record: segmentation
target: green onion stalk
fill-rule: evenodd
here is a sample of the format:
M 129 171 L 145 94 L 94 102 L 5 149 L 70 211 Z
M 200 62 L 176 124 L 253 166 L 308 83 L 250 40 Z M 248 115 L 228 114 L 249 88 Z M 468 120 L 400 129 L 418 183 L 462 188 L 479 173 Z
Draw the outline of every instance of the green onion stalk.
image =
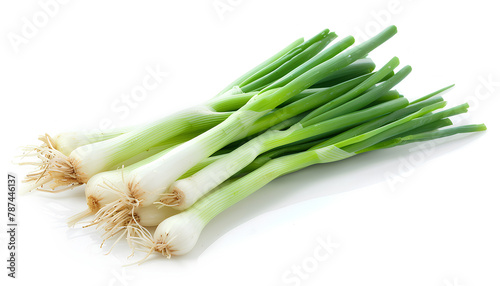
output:
M 298 94 L 331 73 L 345 67 L 364 56 L 390 38 L 396 33 L 396 28 L 391 26 L 373 38 L 361 44 L 335 56 L 313 67 L 308 66 L 302 73 L 280 88 L 261 91 L 246 104 L 218 125 L 197 137 L 181 145 L 157 160 L 135 170 L 125 178 L 129 187 L 129 195 L 139 201 L 144 205 L 149 205 L 155 202 L 170 186 L 177 179 L 196 164 L 233 141 L 246 137 L 253 124 L 280 104 Z
M 418 129 L 451 116 L 466 112 L 468 108 L 466 104 L 435 113 L 429 113 L 430 110 L 444 106 L 443 102 L 437 102 L 421 109 L 415 113 L 357 136 L 330 145 L 325 142 L 322 147 L 312 148 L 308 150 L 272 159 L 252 172 L 230 183 L 203 197 L 186 210 L 176 215 L 169 217 L 159 224 L 153 235 L 143 228 L 135 228 L 137 236 L 129 238 L 130 243 L 148 252 L 148 256 L 154 252 L 158 252 L 170 258 L 173 255 L 182 255 L 191 251 L 196 244 L 202 230 L 214 217 L 275 179 L 281 176 L 313 165 L 340 161 L 365 152 L 411 143 L 435 139 L 462 133 L 476 132 L 486 130 L 484 124 L 460 126 L 412 134 L 407 135 L 409 131 Z
M 139 213 L 143 212 L 142 208 L 149 210 L 149 207 L 139 207 L 136 201 L 130 201 L 125 194 L 126 187 L 124 178 L 129 175 L 131 171 L 159 159 L 175 148 L 164 148 L 159 154 L 150 153 L 150 157 L 130 166 L 116 170 L 104 172 L 95 175 L 87 182 L 85 190 L 88 209 L 70 218 L 70 226 L 91 214 L 96 214 L 95 218 L 88 226 L 94 225 L 105 231 L 107 239 L 127 226 L 135 224 L 140 217 Z M 369 79 L 375 83 L 379 76 L 372 77 L 372 74 L 367 74 L 329 88 L 312 89 L 314 91 L 305 91 L 301 93 L 307 95 L 298 97 L 289 104 L 268 114 L 257 121 L 247 133 L 251 134 L 257 134 L 262 131 L 280 130 L 293 125 L 300 121 L 307 112 L 345 93 Z M 224 157 L 239 145 L 229 145 L 208 158 L 203 160 L 182 175 L 179 179 L 191 176 L 207 166 Z M 116 216 L 117 205 L 121 205 L 124 200 L 134 204 L 123 210 Z M 358 89 L 358 94 L 362 91 Z
M 71 218 L 71 225 L 94 212 L 96 216 L 89 226 L 94 225 L 105 231 L 107 239 L 113 233 L 135 223 L 141 209 L 150 207 L 141 206 L 137 201 L 131 200 L 126 194 L 127 187 L 124 178 L 130 175 L 131 171 L 155 161 L 170 152 L 175 148 L 170 148 L 135 164 L 118 170 L 99 173 L 91 178 L 85 189 L 88 209 Z M 274 134 L 285 128 L 294 129 L 308 111 L 340 96 L 369 79 L 375 83 L 378 76 L 365 75 L 327 89 L 321 89 L 282 108 L 268 114 L 257 121 L 249 130 L 249 134 L 255 134 L 265 130 L 269 130 L 251 141 L 255 141 L 269 133 Z M 210 165 L 229 155 L 233 158 L 234 154 L 228 154 L 239 146 L 229 145 L 216 153 L 219 153 L 201 161 L 181 176 L 180 180 L 189 177 Z M 327 130 L 331 130 L 335 125 L 324 124 L 314 128 L 309 131 L 290 138 L 290 143 L 306 137 L 309 134 L 321 134 Z M 128 202 L 128 207 L 121 209 L 117 216 L 116 212 L 118 206 L 122 206 L 124 202 Z M 390 108 L 395 105 L 391 103 L 386 107 Z M 402 100 L 397 104 L 406 104 Z M 358 93 L 363 92 L 359 88 Z M 274 126 L 274 122 L 280 122 Z
M 318 54 L 292 71 L 295 75 L 285 81 L 282 87 L 262 90 L 254 96 L 243 106 L 232 114 L 225 120 L 206 132 L 176 147 L 161 157 L 149 163 L 136 168 L 123 178 L 125 188 L 121 192 L 123 197 L 101 208 L 99 215 L 96 215 L 96 220 L 105 224 L 116 221 L 116 214 L 131 213 L 135 208 L 149 206 L 160 200 L 171 185 L 190 169 L 230 143 L 237 141 L 249 136 L 249 132 L 259 132 L 271 127 L 269 126 L 261 130 L 255 130 L 253 126 L 261 118 L 283 103 L 292 98 L 330 74 L 348 66 L 359 59 L 364 57 L 371 51 L 392 37 L 397 31 L 395 27 L 391 26 L 366 42 L 340 53 L 334 49 L 327 49 L 326 53 L 333 53 L 325 57 Z M 338 112 L 351 112 L 355 110 L 355 105 L 351 105 Z M 299 114 L 288 115 L 282 114 L 281 122 L 286 117 L 291 118 Z M 367 105 L 372 101 L 366 101 Z M 273 126 L 276 123 L 271 121 Z M 382 80 L 378 78 L 376 82 Z
M 311 40 L 304 43 L 302 39 L 297 40 L 235 81 L 229 86 L 223 89 L 216 97 L 204 104 L 174 114 L 141 127 L 101 132 L 82 133 L 78 132 L 63 133 L 57 136 L 51 137 L 47 135 L 41 137 L 42 145 L 38 147 L 28 147 L 25 151 L 23 157 L 36 157 L 40 161 L 27 163 L 36 166 L 36 170 L 28 174 L 25 181 L 25 191 L 30 191 L 36 189 L 50 191 L 62 191 L 85 183 L 94 175 L 104 171 L 110 170 L 130 158 L 138 155 L 155 146 L 160 146 L 170 139 L 184 133 L 190 133 L 208 130 L 226 119 L 236 110 L 246 104 L 256 91 L 247 87 L 244 92 L 239 89 L 238 84 L 242 83 L 250 77 L 254 80 L 258 80 L 265 75 L 264 70 L 272 72 L 285 64 L 292 69 L 308 60 L 320 51 L 336 36 L 332 33 L 324 31 Z M 295 54 L 302 60 L 289 62 L 295 57 L 289 58 L 290 52 Z M 253 84 L 257 88 L 264 87 Z
M 327 135 L 381 116 L 405 107 L 409 103 L 405 98 L 399 98 L 366 109 L 362 108 L 386 93 L 406 76 L 410 71 L 409 67 L 405 67 L 393 77 L 366 93 L 362 93 L 378 82 L 394 69 L 400 61 L 394 58 L 378 71 L 348 92 L 313 111 L 297 123 L 285 130 L 270 130 L 249 141 L 223 158 L 208 166 L 192 176 L 175 182 L 162 198 L 159 203 L 179 209 L 185 209 L 214 188 L 241 170 L 253 161 L 261 154 L 275 148 Z M 324 114 L 321 114 L 321 121 L 314 120 L 309 116 L 316 114 L 316 110 L 323 110 Z M 319 92 L 324 93 L 329 90 Z

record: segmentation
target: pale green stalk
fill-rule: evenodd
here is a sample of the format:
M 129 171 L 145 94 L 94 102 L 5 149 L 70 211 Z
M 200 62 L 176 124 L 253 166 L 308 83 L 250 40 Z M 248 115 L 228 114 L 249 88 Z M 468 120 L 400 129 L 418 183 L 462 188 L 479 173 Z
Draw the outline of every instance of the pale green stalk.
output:
M 136 169 L 126 179 L 130 194 L 140 200 L 142 205 L 150 205 L 159 199 L 160 195 L 166 191 L 174 181 L 192 167 L 218 150 L 232 142 L 247 136 L 249 127 L 261 117 L 282 103 L 298 94 L 331 73 L 347 66 L 362 57 L 393 36 L 396 32 L 396 28 L 392 26 L 373 38 L 330 59 L 306 71 L 279 89 L 262 92 L 256 95 L 245 105 L 233 114 L 229 118 L 203 134 L 181 145 L 154 162 Z

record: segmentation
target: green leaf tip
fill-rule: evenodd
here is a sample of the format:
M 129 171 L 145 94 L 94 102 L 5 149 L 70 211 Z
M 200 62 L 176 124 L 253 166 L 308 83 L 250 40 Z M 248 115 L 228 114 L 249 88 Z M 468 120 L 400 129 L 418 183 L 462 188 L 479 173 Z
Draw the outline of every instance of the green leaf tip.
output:
M 476 127 L 477 129 L 475 130 L 480 131 L 486 131 L 487 129 L 486 125 L 484 124 L 477 124 Z

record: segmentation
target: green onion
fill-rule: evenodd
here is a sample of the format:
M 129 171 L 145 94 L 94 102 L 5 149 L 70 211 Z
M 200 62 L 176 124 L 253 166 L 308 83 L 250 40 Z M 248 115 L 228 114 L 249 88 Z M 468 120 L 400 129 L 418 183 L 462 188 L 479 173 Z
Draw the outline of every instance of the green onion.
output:
M 249 71 L 235 80 L 230 84 L 219 92 L 217 96 L 224 95 L 229 91 L 235 87 L 239 87 L 239 85 L 251 76 L 262 70 L 266 67 L 273 63 L 277 63 L 283 56 L 291 51 L 296 48 L 304 42 L 304 38 L 300 38 L 290 44 L 282 50 Z
M 178 209 L 186 209 L 203 196 L 223 182 L 228 179 L 248 165 L 259 155 L 265 152 L 278 147 L 298 142 L 337 131 L 400 109 L 408 104 L 407 99 L 401 98 L 377 106 L 312 125 L 303 128 L 301 123 L 294 125 L 285 131 L 271 130 L 253 139 L 227 155 L 201 170 L 192 176 L 176 181 L 159 202 Z
M 346 81 L 372 72 L 375 68 L 374 62 L 370 59 L 360 59 L 346 67 L 336 72 L 335 72 L 314 84 L 313 87 L 329 87 Z
M 217 215 L 280 176 L 299 170 L 314 164 L 334 162 L 345 159 L 368 150 L 364 149 L 353 152 L 346 151 L 347 148 L 338 148 L 335 144 L 270 160 L 261 167 L 241 178 L 226 185 L 204 197 L 195 203 L 188 209 L 161 222 L 153 235 L 143 229 L 138 230 L 139 237 L 130 237 L 130 242 L 146 249 L 150 255 L 154 250 L 168 257 L 174 255 L 182 255 L 188 253 L 195 245 L 203 228 Z M 449 136 L 460 133 L 482 131 L 487 129 L 484 125 L 480 124 L 427 132 L 406 136 L 396 141 L 391 145 L 383 144 L 379 148 L 387 148 L 410 142 L 416 142 Z M 378 134 L 390 133 L 394 134 L 394 129 L 403 125 L 421 126 L 432 117 L 431 121 L 460 113 L 466 109 L 466 104 L 430 115 L 423 112 L 414 116 L 423 116 L 400 124 L 391 124 L 396 126 L 388 129 L 393 131 L 389 133 L 385 128 Z M 372 137 L 366 136 L 364 145 L 369 145 L 373 143 Z M 431 107 L 425 107 L 421 110 L 430 111 Z M 357 142 L 358 147 L 349 149 L 355 150 L 360 146 Z
M 104 232 L 103 239 L 116 238 L 111 249 L 124 237 L 132 247 L 143 247 L 148 253 L 159 252 L 168 257 L 187 253 L 194 247 L 203 228 L 217 215 L 280 176 L 297 171 L 312 165 L 340 161 L 362 153 L 461 134 L 487 130 L 484 124 L 453 126 L 451 117 L 468 111 L 467 103 L 444 110 L 447 103 L 440 95 L 450 89 L 451 85 L 409 102 L 395 87 L 410 74 L 412 68 L 408 65 L 396 70 L 401 61 L 395 56 L 377 70 L 373 61 L 366 56 L 397 33 L 396 27 L 390 26 L 374 37 L 354 47 L 354 38 L 350 36 L 333 42 L 338 36 L 327 28 L 307 41 L 300 38 L 232 82 L 208 101 L 145 125 L 103 132 L 70 132 L 51 137 L 47 135 L 40 138 L 42 146 L 26 148 L 23 157 L 36 157 L 38 162 L 21 162 L 39 167 L 27 176 L 25 188 L 59 192 L 85 183 L 86 210 L 70 218 L 71 225 L 90 215 L 96 215 L 86 227 L 93 226 Z M 145 227 L 158 226 L 153 236 Z
M 287 75 L 298 66 L 302 65 L 304 63 L 316 55 L 328 45 L 336 36 L 334 33 L 329 33 L 321 40 L 317 42 L 310 46 L 301 53 L 295 56 L 287 62 L 282 65 L 275 70 L 255 81 L 246 85 L 242 85 L 240 89 L 244 92 L 248 92 L 261 89 L 262 87 L 267 86 L 272 83 L 281 78 L 285 75 Z M 276 87 L 269 87 L 264 90 L 272 89 Z
M 424 141 L 446 137 L 458 134 L 476 132 L 484 131 L 488 128 L 483 124 L 475 124 L 471 125 L 467 125 L 454 127 L 438 130 L 420 132 L 410 135 L 402 136 L 397 138 L 386 140 L 371 146 L 358 152 L 361 153 L 380 149 L 389 148 L 406 144 Z M 435 122 L 442 126 L 450 125 L 451 121 L 447 120 L 440 120 Z
M 343 51 L 354 43 L 354 38 L 348 37 L 334 44 L 323 52 L 313 57 L 306 62 L 296 68 L 279 79 L 269 86 L 268 86 L 263 90 L 268 90 L 283 86 L 299 76 L 303 73 L 303 70 L 308 70 L 316 66 L 337 55 Z M 328 77 L 339 77 L 338 72 Z M 343 68 L 347 70 L 347 67 Z
M 56 150 L 50 149 L 44 155 L 47 159 L 35 174 L 27 176 L 27 182 L 32 184 L 30 188 L 35 189 L 49 183 L 52 189 L 73 186 L 85 183 L 94 175 L 110 169 L 131 157 L 138 155 L 146 150 L 182 133 L 208 129 L 218 124 L 230 116 L 231 112 L 216 112 L 206 107 L 198 107 L 178 113 L 144 127 L 136 129 L 111 139 L 94 143 L 77 148 L 68 156 Z
M 321 32 L 307 41 L 300 44 L 300 45 L 296 46 L 291 50 L 284 55 L 273 62 L 270 63 L 263 68 L 253 74 L 239 84 L 240 88 L 268 74 L 284 64 L 290 60 L 295 56 L 299 54 L 315 43 L 321 40 L 327 36 L 330 32 L 327 28 Z
M 306 71 L 279 89 L 264 91 L 256 95 L 245 105 L 220 124 L 201 135 L 181 145 L 157 160 L 135 170 L 125 178 L 126 184 L 129 188 L 128 192 L 131 197 L 145 206 L 153 204 L 170 186 L 176 180 L 184 173 L 198 163 L 226 145 L 236 140 L 246 137 L 250 126 L 261 117 L 277 106 L 301 92 L 329 74 L 346 66 L 364 56 L 390 38 L 396 33 L 396 28 L 392 25 L 373 38 L 334 57 Z

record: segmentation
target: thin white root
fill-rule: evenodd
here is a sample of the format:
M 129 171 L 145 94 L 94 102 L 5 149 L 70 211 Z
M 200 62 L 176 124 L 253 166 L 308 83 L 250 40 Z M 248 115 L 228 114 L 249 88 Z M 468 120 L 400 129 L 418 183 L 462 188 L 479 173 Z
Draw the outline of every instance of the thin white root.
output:
M 128 266 L 137 264 L 137 265 L 142 263 L 147 260 L 148 257 L 154 252 L 154 248 L 155 244 L 153 238 L 151 234 L 147 229 L 140 225 L 136 226 L 130 226 L 131 231 L 129 231 L 134 233 L 134 236 L 127 237 L 127 241 L 132 251 L 131 255 L 129 257 L 134 256 L 136 249 L 143 252 L 146 252 L 146 256 L 138 261 L 125 266 Z
M 179 206 L 182 200 L 182 197 L 180 193 L 174 190 L 173 192 L 172 192 L 161 194 L 161 199 L 158 201 L 154 203 L 160 207 L 166 206 L 168 207 L 172 207 Z
M 40 146 L 30 146 L 23 148 L 24 152 L 19 157 L 23 159 L 30 157 L 34 157 L 36 161 L 18 162 L 19 165 L 31 165 L 36 167 L 35 171 L 30 172 L 23 181 L 26 185 L 24 192 L 34 190 L 49 192 L 61 192 L 72 188 L 81 184 L 78 179 L 73 165 L 67 156 L 57 150 L 54 140 L 47 134 L 40 136 L 39 140 L 43 142 Z
M 140 264 L 147 260 L 154 252 L 158 252 L 167 258 L 170 259 L 172 255 L 171 245 L 175 237 L 171 237 L 165 242 L 155 241 L 151 233 L 145 228 L 139 225 L 138 227 L 134 226 L 129 227 L 134 229 L 134 236 L 127 238 L 127 240 L 132 249 L 132 255 L 134 254 L 136 249 L 146 253 L 146 256 L 136 262 L 130 264 L 124 265 L 127 266 Z
M 94 213 L 90 208 L 87 208 L 87 209 L 70 217 L 67 222 L 67 223 L 69 227 L 73 227 L 79 222 L 85 218 L 89 216 Z
M 107 187 L 110 191 L 118 193 L 121 198 L 105 205 L 98 210 L 93 221 L 84 227 L 96 226 L 97 229 L 104 231 L 102 246 L 109 239 L 119 234 L 120 234 L 113 244 L 110 250 L 111 251 L 118 242 L 126 236 L 128 240 L 135 235 L 135 230 L 142 227 L 139 222 L 140 218 L 135 213 L 135 208 L 139 207 L 140 201 L 127 195 L 112 183 L 106 180 L 101 187 Z

